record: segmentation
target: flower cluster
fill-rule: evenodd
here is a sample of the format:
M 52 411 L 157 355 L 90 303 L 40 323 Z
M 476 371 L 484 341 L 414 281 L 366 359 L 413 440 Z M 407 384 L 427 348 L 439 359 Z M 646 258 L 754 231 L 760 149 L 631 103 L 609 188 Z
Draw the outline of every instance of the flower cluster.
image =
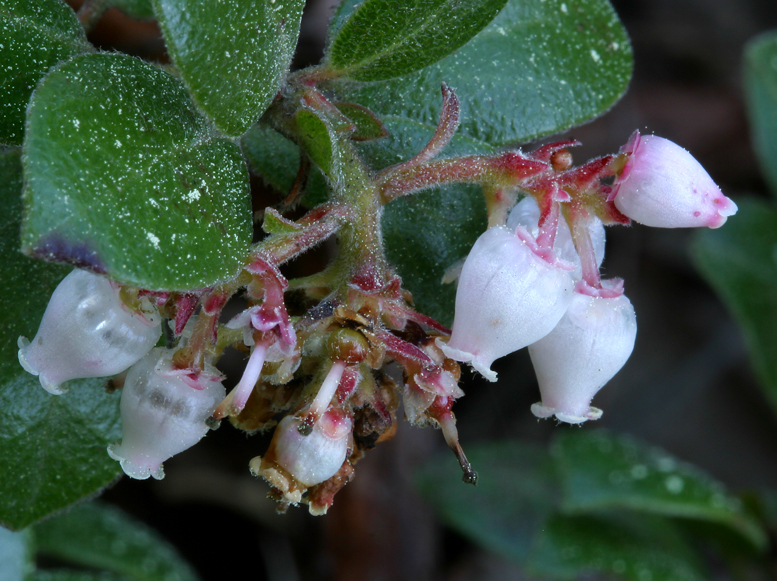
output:
M 532 406 L 533 414 L 575 424 L 600 417 L 601 411 L 590 406 L 593 396 L 623 365 L 633 349 L 636 330 L 635 314 L 619 280 L 602 281 L 599 270 L 604 256 L 604 226 L 638 221 L 653 226 L 719 226 L 737 209 L 688 153 L 660 137 L 634 135 L 621 152 L 573 168 L 568 142 L 548 144 L 527 155 L 518 150 L 437 160 L 459 124 L 458 101 L 452 90 L 443 85 L 443 110 L 438 130 L 417 157 L 375 173 L 363 165 L 345 127 L 339 145 L 352 165 L 349 179 L 331 179 L 330 200 L 294 221 L 272 208 L 265 209 L 265 238 L 253 247 L 238 276 L 215 287 L 183 292 L 148 290 L 119 285 L 102 276 L 75 269 L 55 290 L 33 342 L 20 338 L 19 362 L 53 394 L 65 394 L 63 383 L 73 378 L 110 376 L 128 370 L 123 381 L 121 408 L 123 438 L 107 450 L 131 478 L 162 478 L 164 461 L 194 445 L 223 419 L 249 433 L 275 429 L 269 449 L 249 462 L 251 472 L 267 481 L 280 510 L 304 501 L 312 514 L 325 514 L 337 492 L 354 476 L 354 466 L 373 446 L 394 436 L 399 405 L 412 425 L 438 427 L 460 463 L 466 483 L 478 479 L 459 443 L 453 404 L 461 395 L 459 362 L 469 363 L 491 382 L 497 379 L 491 365 L 498 358 L 528 346 L 540 386 L 541 402 Z M 399 197 L 448 183 L 474 183 L 483 187 L 491 227 L 478 239 L 460 271 L 452 331 L 418 311 L 385 256 L 380 223 L 384 205 Z M 287 281 L 279 267 L 335 234 L 340 247 L 333 262 L 315 275 Z M 243 375 L 227 396 L 215 364 L 228 346 L 249 355 Z M 341 114 L 313 86 L 300 87 L 301 102 L 323 114 Z M 224 305 L 238 293 L 248 305 L 224 325 L 219 323 Z M 169 329 L 166 348 L 155 347 L 161 335 L 160 318 Z M 301 186 L 295 183 L 290 204 Z
M 619 156 L 594 160 L 579 168 L 562 170 L 524 187 L 528 195 L 511 210 L 505 226 L 494 225 L 479 238 L 460 271 L 453 328 L 449 342 L 438 342 L 446 357 L 470 364 L 488 380 L 496 381 L 496 373 L 489 368 L 495 359 L 528 346 L 543 400 L 530 408 L 539 419 L 554 416 L 561 421 L 575 424 L 600 418 L 602 410 L 589 406 L 594 396 L 623 366 L 633 350 L 636 333 L 636 315 L 619 279 L 602 281 L 599 270 L 604 257 L 605 236 L 603 223 L 627 223 L 630 219 L 652 227 L 720 227 L 736 210 L 736 205 L 719 190 L 705 170 L 688 152 L 666 139 L 634 133 Z M 606 178 L 615 179 L 610 186 Z

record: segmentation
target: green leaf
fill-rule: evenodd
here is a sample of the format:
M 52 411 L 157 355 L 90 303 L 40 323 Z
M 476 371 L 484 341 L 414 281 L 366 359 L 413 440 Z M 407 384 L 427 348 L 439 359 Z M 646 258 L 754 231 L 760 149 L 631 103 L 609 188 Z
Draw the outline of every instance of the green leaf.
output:
M 220 130 L 231 136 L 242 135 L 263 113 L 277 93 L 288 71 L 297 42 L 304 0 L 222 0 L 218 2 L 195 0 L 153 0 L 156 13 L 170 53 L 196 103 L 213 121 Z
M 255 125 L 242 137 L 241 142 L 244 153 L 252 168 L 266 182 L 285 197 L 290 191 L 296 178 L 300 162 L 300 153 L 297 145 L 266 125 L 260 123 Z M 312 208 L 328 199 L 325 179 L 319 168 L 313 167 L 307 180 L 303 202 L 306 207 Z
M 350 103 L 337 103 L 336 106 L 348 119 L 352 121 L 356 129 L 350 136 L 351 139 L 359 141 L 367 141 L 386 137 L 388 133 L 382 121 L 372 112 L 362 106 Z
M 313 111 L 302 109 L 297 112 L 295 119 L 299 138 L 306 152 L 313 162 L 331 179 L 336 179 L 336 175 L 339 170 L 336 160 L 336 151 L 331 127 Z
M 268 234 L 285 234 L 297 232 L 300 230 L 300 226 L 297 225 L 292 221 L 282 217 L 279 213 L 272 208 L 267 208 L 264 213 L 262 226 L 262 230 Z
M 0 579 L 7 581 L 25 581 L 30 573 L 34 570 L 33 547 L 32 536 L 29 531 L 14 532 L 0 527 Z
M 297 145 L 267 125 L 259 123 L 252 127 L 241 139 L 241 144 L 245 155 L 252 169 L 281 194 L 286 194 L 292 188 L 300 162 L 300 153 Z
M 479 474 L 477 488 L 461 482 L 461 470 L 450 453 L 426 465 L 418 475 L 417 481 L 420 492 L 435 508 L 444 522 L 481 545 L 519 562 L 525 559 L 546 518 L 557 503 L 559 494 L 555 479 L 554 469 L 548 455 L 543 449 L 522 442 L 503 441 L 470 447 L 467 451 L 468 457 Z
M 76 57 L 49 75 L 35 92 L 28 114 L 28 132 L 25 143 L 25 213 L 22 238 L 23 250 L 29 255 L 88 267 L 129 285 L 158 290 L 188 290 L 210 286 L 234 277 L 242 266 L 251 241 L 252 223 L 247 170 L 239 148 L 229 140 L 213 135 L 206 120 L 197 113 L 178 79 L 132 57 L 116 54 L 97 54 Z
M 132 18 L 140 20 L 150 20 L 154 19 L 154 12 L 152 2 L 152 0 L 109 0 L 109 4 Z
M 772 205 L 751 198 L 736 201 L 739 205 L 738 213 L 728 221 L 725 228 L 713 230 L 705 229 L 696 233 L 692 250 L 692 255 L 697 268 L 722 299 L 736 319 L 744 333 L 753 366 L 761 381 L 767 397 L 773 408 L 777 413 L 777 213 Z
M 382 117 L 388 115 L 403 117 L 430 125 L 436 125 L 440 99 L 439 90 L 443 80 L 455 89 L 462 106 L 462 122 L 459 133 L 495 145 L 526 141 L 561 131 L 593 119 L 611 107 L 625 92 L 632 71 L 632 55 L 629 40 L 611 5 L 605 0 L 583 0 L 573 3 L 557 0 L 510 0 L 500 14 L 484 29 L 454 54 L 418 72 L 386 81 L 364 84 L 344 80 L 331 83 L 338 100 L 362 104 Z M 347 8 L 340 13 L 340 18 L 349 13 Z
M 90 50 L 83 30 L 71 8 L 61 0 L 0 0 L 0 91 L 3 100 L 0 109 L 0 143 L 17 145 L 22 143 L 26 108 L 34 88 L 52 66 L 77 54 Z
M 152 529 L 114 507 L 101 503 L 89 503 L 77 507 L 66 513 L 36 525 L 35 534 L 37 549 L 42 554 L 86 567 L 106 570 L 139 581 L 193 581 L 198 578 L 193 569 L 168 542 Z
M 55 397 L 44 391 L 37 378 L 24 371 L 17 359 L 17 338 L 21 335 L 33 338 L 52 291 L 70 269 L 29 259 L 19 252 L 19 228 L 21 216 L 21 167 L 18 151 L 0 152 L 0 207 L 4 209 L 0 222 L 0 288 L 7 305 L 0 316 L 0 463 L 6 476 L 0 479 L 0 525 L 18 530 L 103 488 L 121 473 L 120 466 L 106 454 L 106 446 L 120 438 L 119 394 L 107 395 L 102 388 L 102 379 L 73 380 L 69 394 Z
M 771 187 L 772 193 L 777 195 L 777 31 L 772 31 L 758 37 L 749 43 L 745 49 L 744 70 L 744 79 L 745 93 L 747 100 L 750 125 L 754 147 L 760 161 L 761 169 Z
M 505 5 L 506 0 L 417 0 L 398 3 L 385 0 L 364 0 L 332 37 L 327 50 L 326 64 L 337 74 L 361 81 L 375 81 L 388 79 L 416 71 L 436 62 L 462 46 L 487 25 Z
M 575 517 L 556 515 L 547 521 L 528 561 L 527 568 L 534 573 L 556 579 L 576 580 L 586 573 L 604 573 L 632 581 L 703 581 L 709 578 L 701 568 L 697 557 L 692 551 L 674 524 L 665 519 L 641 516 L 637 519 L 630 515 L 610 516 L 579 516 Z
M 693 466 L 681 462 L 664 452 L 623 436 L 614 436 L 601 431 L 560 434 L 555 440 L 554 451 L 564 492 L 563 508 L 567 511 L 576 512 L 629 509 L 646 513 L 714 522 L 724 524 L 750 541 L 756 547 L 765 548 L 767 540 L 763 530 L 757 522 L 745 512 L 739 500 L 729 495 L 723 485 Z

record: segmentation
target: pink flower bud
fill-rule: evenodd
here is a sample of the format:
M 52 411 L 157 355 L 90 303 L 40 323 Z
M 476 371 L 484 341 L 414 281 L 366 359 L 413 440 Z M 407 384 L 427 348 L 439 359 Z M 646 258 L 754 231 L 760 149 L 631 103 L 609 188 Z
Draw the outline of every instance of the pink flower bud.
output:
M 120 461 L 122 468 L 127 475 L 136 479 L 146 479 L 150 476 L 161 480 L 164 476 L 162 463 L 171 457 L 195 445 L 207 432 L 209 428 L 206 422 L 212 415 L 217 405 L 225 396 L 225 389 L 219 380 L 218 372 L 209 366 L 197 376 L 196 388 L 190 386 L 172 365 L 172 350 L 157 347 L 129 370 L 122 392 L 121 405 L 122 427 L 122 443 L 108 447 L 108 454 L 114 459 Z
M 540 209 L 535 199 L 530 196 L 526 196 L 511 210 L 507 220 L 507 227 L 513 231 L 519 226 L 525 228 L 532 237 L 537 238 L 539 230 Z M 559 224 L 554 245 L 554 252 L 559 259 L 570 263 L 575 267 L 571 273 L 573 280 L 580 280 L 582 276 L 582 267 L 581 260 L 576 250 L 569 225 L 562 217 Z M 604 258 L 606 237 L 604 225 L 599 218 L 593 217 L 589 225 L 589 230 L 598 267 L 602 264 Z
M 59 395 L 69 391 L 60 384 L 70 379 L 109 376 L 122 372 L 140 359 L 152 349 L 161 335 L 159 316 L 131 312 L 122 302 L 117 288 L 106 278 L 75 268 L 56 288 L 49 302 L 36 335 L 31 343 L 20 336 L 18 357 L 25 370 L 39 377 L 41 385 L 50 393 Z
M 601 298 L 576 292 L 566 313 L 555 328 L 544 337 L 528 347 L 539 383 L 542 401 L 531 408 L 535 416 L 543 418 L 555 415 L 558 420 L 570 423 L 580 423 L 590 419 L 598 419 L 601 415 L 601 410 L 589 406 L 593 397 L 623 366 L 632 352 L 636 334 L 636 317 L 630 301 L 623 295 L 613 298 Z
M 617 209 L 630 218 L 647 226 L 672 228 L 677 227 L 703 227 L 718 228 L 724 224 L 728 216 L 734 215 L 737 210 L 736 204 L 725 196 L 697 160 L 686 150 L 666 139 L 652 135 L 642 138 L 637 130 L 621 151 L 632 155 L 615 183 L 612 198 Z
M 506 227 L 493 227 L 480 236 L 473 247 L 463 267 L 458 285 L 452 334 L 449 343 L 438 343 L 446 356 L 457 361 L 468 362 L 487 379 L 496 382 L 496 373 L 489 368 L 494 360 L 524 347 L 540 339 L 554 328 L 566 310 L 572 295 L 573 282 L 569 272 L 551 264 L 536 254 L 530 245 L 532 238 L 520 227 L 520 237 Z

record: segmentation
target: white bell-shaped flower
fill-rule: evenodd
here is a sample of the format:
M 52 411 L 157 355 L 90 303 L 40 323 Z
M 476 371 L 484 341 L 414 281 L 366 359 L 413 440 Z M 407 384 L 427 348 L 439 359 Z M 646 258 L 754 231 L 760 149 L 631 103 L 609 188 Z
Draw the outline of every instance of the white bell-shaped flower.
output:
M 526 196 L 511 210 L 507 220 L 507 227 L 513 231 L 519 226 L 523 227 L 535 240 L 539 234 L 540 209 L 534 198 L 530 196 Z M 575 268 L 571 272 L 573 279 L 580 280 L 582 276 L 582 267 L 580 258 L 575 247 L 570 228 L 566 221 L 561 217 L 554 243 L 554 252 L 558 258 L 572 264 Z M 604 225 L 599 218 L 593 217 L 588 227 L 596 258 L 597 266 L 601 267 L 604 258 L 606 237 Z
M 737 205 L 725 196 L 697 160 L 686 150 L 669 140 L 652 135 L 642 136 L 636 131 L 621 151 L 632 154 L 623 171 L 614 184 L 613 199 L 618 210 L 631 219 L 648 226 L 673 228 L 680 227 L 703 227 L 718 228 L 726 222 L 727 217 L 736 213 Z
M 108 447 L 109 456 L 120 462 L 125 474 L 136 479 L 147 479 L 150 475 L 159 480 L 164 477 L 162 462 L 194 445 L 207 433 L 209 428 L 206 422 L 211 416 L 219 402 L 225 397 L 226 390 L 219 380 L 218 372 L 209 365 L 199 376 L 198 389 L 192 388 L 172 366 L 172 350 L 157 347 L 129 370 L 122 392 L 121 405 L 122 429 L 122 443 Z
M 352 422 L 348 416 L 330 411 L 325 413 L 318 419 L 309 435 L 302 435 L 299 430 L 301 419 L 287 415 L 277 426 L 273 440 L 276 463 L 290 473 L 296 481 L 305 488 L 324 482 L 336 474 L 346 459 L 350 434 L 352 430 Z
M 543 259 L 530 246 L 531 238 L 524 230 L 519 237 L 513 230 L 503 227 L 492 227 L 479 237 L 466 260 L 459 278 L 451 338 L 447 344 L 438 340 L 438 344 L 448 358 L 463 362 L 468 362 L 487 379 L 496 382 L 496 373 L 489 368 L 494 360 L 524 347 L 540 339 L 554 328 L 568 307 L 573 291 L 574 284 L 569 272 Z
M 37 333 L 32 342 L 19 336 L 19 361 L 26 371 L 39 377 L 41 385 L 53 395 L 68 392 L 61 384 L 69 379 L 110 376 L 122 372 L 140 359 L 152 349 L 161 335 L 161 327 L 158 315 L 134 313 L 124 305 L 119 296 L 119 290 L 106 278 L 77 268 L 65 277 L 55 290 L 45 311 Z
M 623 295 L 613 298 L 594 297 L 576 292 L 567 311 L 556 327 L 544 337 L 529 347 L 529 351 L 539 383 L 542 401 L 532 406 L 531 411 L 538 417 L 543 418 L 555 415 L 558 420 L 570 423 L 577 423 L 600 418 L 602 411 L 589 406 L 593 397 L 623 366 L 632 352 L 636 334 L 636 319 L 634 310 L 629 300 Z

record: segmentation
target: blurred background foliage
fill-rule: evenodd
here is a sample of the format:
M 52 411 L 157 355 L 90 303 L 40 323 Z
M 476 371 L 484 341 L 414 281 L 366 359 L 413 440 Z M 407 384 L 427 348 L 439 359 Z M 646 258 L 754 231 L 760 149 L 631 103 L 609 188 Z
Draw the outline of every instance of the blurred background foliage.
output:
M 777 578 L 777 228 L 777 159 L 777 40 L 764 32 L 777 27 L 777 7 L 772 0 L 620 0 L 613 2 L 633 41 L 636 71 L 629 92 L 606 116 L 566 134 L 586 144 L 574 152 L 579 161 L 616 150 L 635 128 L 668 138 L 690 149 L 741 210 L 721 231 L 700 231 L 610 228 L 604 274 L 622 277 L 639 318 L 639 332 L 632 360 L 596 398 L 604 418 L 579 428 L 537 421 L 528 411 L 539 395 L 526 352 L 497 361 L 498 385 L 464 372 L 465 397 L 455 407 L 462 442 L 481 478 L 477 489 L 462 484 L 457 466 L 439 434 L 402 424 L 395 439 L 373 450 L 357 468 L 357 478 L 340 493 L 326 518 L 312 518 L 303 509 L 276 516 L 263 484 L 249 475 L 246 460 L 263 451 L 269 441 L 223 428 L 189 451 L 167 462 L 164 481 L 117 481 L 103 496 L 100 505 L 85 504 L 17 534 L 0 530 L 0 579 L 46 579 L 219 579 L 243 577 L 276 580 L 316 579 L 359 580 L 434 579 L 457 581 L 498 579 L 761 580 Z M 154 23 L 134 21 L 112 9 L 89 36 L 96 45 L 164 62 L 163 43 Z M 296 67 L 316 63 L 320 57 L 331 0 L 312 0 L 306 9 Z M 272 203 L 276 196 L 256 182 L 257 205 Z M 325 248 L 305 260 L 326 260 Z

